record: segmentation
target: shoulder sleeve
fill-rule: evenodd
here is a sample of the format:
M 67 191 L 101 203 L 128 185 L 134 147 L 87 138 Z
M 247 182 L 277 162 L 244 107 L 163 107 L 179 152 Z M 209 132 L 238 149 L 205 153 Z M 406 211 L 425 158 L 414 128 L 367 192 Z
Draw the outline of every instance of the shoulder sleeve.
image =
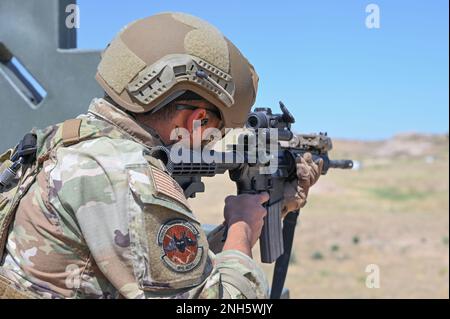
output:
M 242 299 L 263 299 L 268 298 L 269 287 L 265 276 L 261 268 L 253 259 L 237 250 L 228 250 L 215 255 L 210 252 L 214 267 L 212 272 L 201 292 L 198 298 Z
M 135 273 L 141 289 L 145 291 L 178 290 L 198 286 L 205 280 L 212 270 L 211 260 L 208 256 L 208 246 L 206 237 L 199 224 L 193 215 L 180 187 L 169 175 L 155 166 L 147 165 L 134 165 L 127 167 L 128 182 L 130 190 L 128 211 L 130 218 L 130 237 L 133 253 L 139 260 Z

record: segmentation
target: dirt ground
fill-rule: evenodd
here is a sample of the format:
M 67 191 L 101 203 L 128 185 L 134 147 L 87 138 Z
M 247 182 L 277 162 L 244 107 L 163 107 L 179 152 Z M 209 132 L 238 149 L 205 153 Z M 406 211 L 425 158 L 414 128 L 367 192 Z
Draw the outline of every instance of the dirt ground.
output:
M 411 134 L 403 134 L 389 140 L 376 142 L 346 141 L 337 141 L 329 157 L 340 158 L 351 158 L 359 162 L 359 169 L 350 171 L 331 171 L 319 181 L 310 194 L 308 204 L 302 211 L 296 233 L 294 248 L 286 283 L 292 298 L 449 298 L 449 146 L 448 135 L 434 136 Z M 223 199 L 229 194 L 235 194 L 235 186 L 225 175 L 205 179 L 206 192 L 191 201 L 195 212 L 203 223 L 216 224 L 222 221 Z M 379 288 L 368 288 L 366 284 L 370 264 L 379 268 Z M 262 265 L 270 281 L 273 265 Z M 259 260 L 258 244 L 254 252 L 255 258 Z

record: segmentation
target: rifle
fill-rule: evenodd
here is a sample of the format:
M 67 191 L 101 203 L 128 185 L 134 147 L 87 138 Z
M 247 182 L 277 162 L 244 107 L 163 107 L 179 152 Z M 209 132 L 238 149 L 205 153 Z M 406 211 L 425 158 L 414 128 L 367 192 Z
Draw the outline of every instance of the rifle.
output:
M 150 155 L 162 160 L 173 177 L 183 189 L 186 197 L 195 197 L 196 193 L 205 191 L 205 187 L 201 181 L 201 177 L 211 177 L 228 171 L 231 179 L 236 183 L 238 194 L 255 194 L 267 191 L 271 197 L 265 205 L 267 212 L 260 238 L 261 262 L 266 263 L 276 262 L 271 294 L 271 298 L 279 298 L 283 287 L 290 255 L 296 222 L 299 212 L 289 212 L 285 219 L 282 227 L 282 213 L 285 183 L 292 181 L 296 178 L 296 159 L 307 152 L 311 153 L 314 161 L 323 160 L 322 176 L 326 174 L 330 168 L 352 169 L 354 163 L 350 160 L 332 160 L 328 157 L 328 153 L 332 148 L 332 140 L 326 133 L 294 135 L 291 130 L 291 125 L 296 121 L 284 104 L 280 101 L 281 114 L 273 114 L 271 108 L 257 108 L 248 115 L 246 126 L 250 133 L 241 135 L 237 144 L 228 145 L 228 152 L 220 152 L 209 150 L 210 157 L 217 160 L 206 162 L 199 156 L 199 160 L 194 160 L 195 156 L 193 152 L 187 156 L 187 160 L 173 162 L 173 155 L 169 150 L 163 147 L 157 147 L 153 148 Z M 220 251 L 226 236 L 226 227 L 222 226 L 214 230 L 208 237 L 221 238 L 222 244 L 215 242 L 215 250 Z

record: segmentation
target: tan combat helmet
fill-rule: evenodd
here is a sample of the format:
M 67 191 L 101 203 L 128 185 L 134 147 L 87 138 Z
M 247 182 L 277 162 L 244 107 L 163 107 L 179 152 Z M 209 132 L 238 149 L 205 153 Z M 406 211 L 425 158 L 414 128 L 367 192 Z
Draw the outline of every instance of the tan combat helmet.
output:
M 132 112 L 141 113 L 158 110 L 187 91 L 192 91 L 215 105 L 221 112 L 225 127 L 236 128 L 244 125 L 249 111 L 255 100 L 257 89 L 258 77 L 253 67 L 234 45 L 213 26 L 206 22 L 193 16 L 181 13 L 164 13 L 135 21 L 127 26 L 117 35 L 104 52 L 97 71 L 96 79 L 110 97 L 120 106 Z

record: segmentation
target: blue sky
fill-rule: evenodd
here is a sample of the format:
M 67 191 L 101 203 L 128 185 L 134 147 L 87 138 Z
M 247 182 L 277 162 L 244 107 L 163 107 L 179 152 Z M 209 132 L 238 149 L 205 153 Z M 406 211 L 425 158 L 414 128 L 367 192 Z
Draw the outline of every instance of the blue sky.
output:
M 331 136 L 343 138 L 372 139 L 386 138 L 401 132 L 447 133 L 449 125 L 448 60 L 448 0 L 416 1 L 364 1 L 354 0 L 280 1 L 229 0 L 224 2 L 200 0 L 140 0 L 118 1 L 96 0 L 77 0 L 80 7 L 79 47 L 85 49 L 102 49 L 124 25 L 136 19 L 165 11 L 179 11 L 194 14 L 212 23 L 234 42 L 254 65 L 260 77 L 260 84 L 256 106 L 266 106 L 278 109 L 278 101 L 282 100 L 297 118 L 294 130 L 304 132 L 327 131 Z M 365 8 L 371 2 L 380 6 L 380 29 L 368 29 L 365 25 L 366 13 Z

